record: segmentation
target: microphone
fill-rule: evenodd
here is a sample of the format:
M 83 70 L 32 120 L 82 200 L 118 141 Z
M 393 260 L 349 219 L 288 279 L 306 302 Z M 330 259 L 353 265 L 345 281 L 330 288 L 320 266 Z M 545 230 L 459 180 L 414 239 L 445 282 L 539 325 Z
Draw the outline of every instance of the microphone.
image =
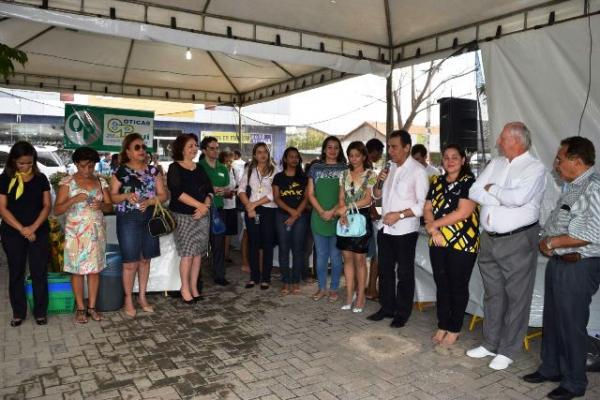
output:
M 382 172 L 384 172 L 387 174 L 389 173 L 391 166 L 391 160 L 388 160 Z M 384 182 L 384 180 L 379 180 L 376 186 L 378 190 L 381 190 Z

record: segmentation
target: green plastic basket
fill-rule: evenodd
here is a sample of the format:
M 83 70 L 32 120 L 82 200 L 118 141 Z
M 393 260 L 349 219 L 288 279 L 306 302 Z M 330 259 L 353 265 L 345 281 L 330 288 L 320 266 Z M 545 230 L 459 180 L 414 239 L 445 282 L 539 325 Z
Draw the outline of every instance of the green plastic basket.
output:
M 70 274 L 62 273 L 48 273 L 48 291 L 49 295 L 48 314 L 72 313 L 75 307 L 75 301 L 72 289 Z M 26 296 L 30 310 L 33 311 L 33 292 L 31 278 L 28 277 L 25 284 Z

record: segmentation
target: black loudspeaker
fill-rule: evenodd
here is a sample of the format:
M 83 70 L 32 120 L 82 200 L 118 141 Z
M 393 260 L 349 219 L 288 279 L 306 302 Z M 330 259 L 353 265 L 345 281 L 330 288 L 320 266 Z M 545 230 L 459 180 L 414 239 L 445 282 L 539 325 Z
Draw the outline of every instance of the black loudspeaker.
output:
M 452 143 L 458 144 L 467 152 L 472 153 L 476 152 L 478 147 L 477 138 L 477 104 L 476 100 L 457 98 L 442 98 L 437 101 L 440 105 L 440 145 L 442 150 L 445 145 Z

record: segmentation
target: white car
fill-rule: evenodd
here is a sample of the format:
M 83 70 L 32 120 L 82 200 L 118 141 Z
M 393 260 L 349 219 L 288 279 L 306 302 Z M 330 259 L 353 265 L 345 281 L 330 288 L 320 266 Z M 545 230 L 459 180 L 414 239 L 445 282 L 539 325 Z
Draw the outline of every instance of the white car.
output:
M 65 165 L 56 153 L 58 147 L 52 146 L 34 146 L 38 155 L 38 160 L 37 165 L 40 171 L 48 177 L 57 172 L 67 172 Z M 4 169 L 7 161 L 11 146 L 9 145 L 0 145 L 0 174 Z

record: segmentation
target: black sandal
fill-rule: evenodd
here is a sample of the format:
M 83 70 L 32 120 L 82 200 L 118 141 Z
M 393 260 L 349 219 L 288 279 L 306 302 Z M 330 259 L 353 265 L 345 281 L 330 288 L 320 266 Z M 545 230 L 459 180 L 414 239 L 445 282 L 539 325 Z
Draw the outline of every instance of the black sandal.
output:
M 40 318 L 36 318 L 35 320 L 37 325 L 47 325 L 48 322 L 47 317 L 42 317 Z
M 21 325 L 23 321 L 23 319 L 13 318 L 10 322 L 10 326 L 13 327 L 17 327 Z

